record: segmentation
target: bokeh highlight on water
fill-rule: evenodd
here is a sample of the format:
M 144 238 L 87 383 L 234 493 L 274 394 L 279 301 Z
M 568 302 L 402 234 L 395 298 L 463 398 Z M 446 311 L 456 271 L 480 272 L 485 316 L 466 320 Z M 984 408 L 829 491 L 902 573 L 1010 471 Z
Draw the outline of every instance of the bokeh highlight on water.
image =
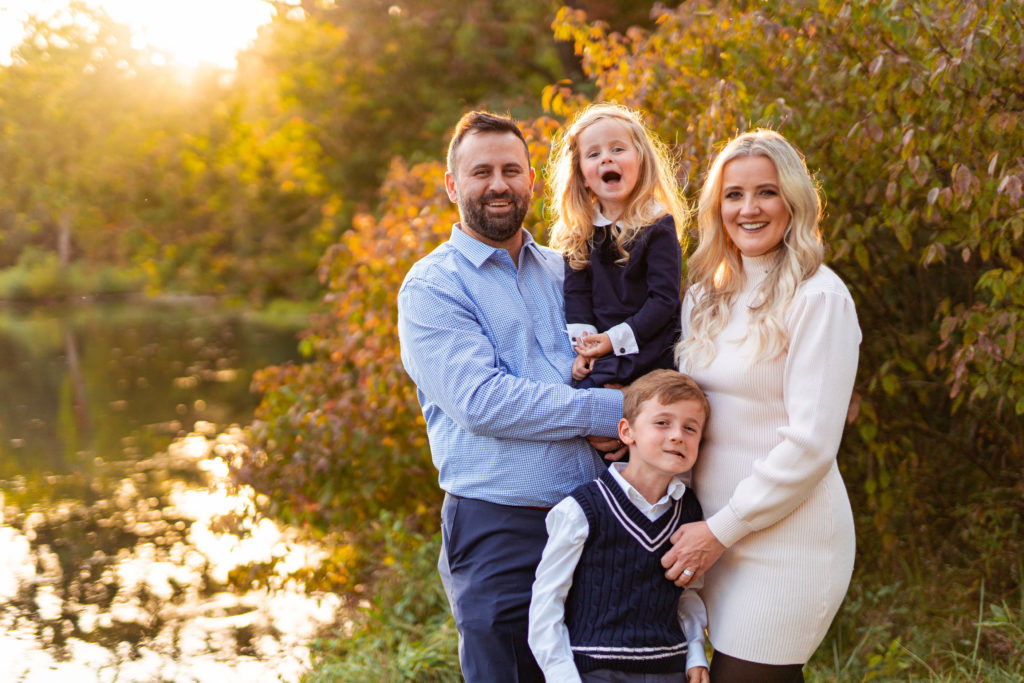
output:
M 342 602 L 338 595 L 308 590 L 305 579 L 320 563 L 325 551 L 257 511 L 257 493 L 230 481 L 229 463 L 245 446 L 244 431 L 237 426 L 220 426 L 199 417 L 235 418 L 243 425 L 254 403 L 246 388 L 253 368 L 285 360 L 294 350 L 293 334 L 277 335 L 281 350 L 274 351 L 237 320 L 187 311 L 159 311 L 155 319 L 137 311 L 128 315 L 130 333 L 119 323 L 103 324 L 101 309 L 83 323 L 38 317 L 30 323 L 45 331 L 26 337 L 24 320 L 0 319 L 0 345 L 8 348 L 6 407 L 0 409 L 0 578 L 0 677 L 4 681 L 218 681 L 294 681 L 309 667 L 309 645 L 320 629 L 336 622 Z M 17 382 L 31 390 L 19 397 Z

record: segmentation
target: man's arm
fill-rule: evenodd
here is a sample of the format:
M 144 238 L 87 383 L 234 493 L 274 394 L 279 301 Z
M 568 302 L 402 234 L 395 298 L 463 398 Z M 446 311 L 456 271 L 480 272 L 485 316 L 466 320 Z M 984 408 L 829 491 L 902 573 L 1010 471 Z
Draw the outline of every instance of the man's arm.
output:
M 514 376 L 501 366 L 492 342 L 485 334 L 473 310 L 473 305 L 457 287 L 443 288 L 418 278 L 409 278 L 398 296 L 399 319 L 398 323 L 403 363 L 419 390 L 462 428 L 476 435 L 541 441 L 560 440 L 589 435 L 615 437 L 622 408 L 622 393 L 616 390 L 597 389 L 577 390 L 561 383 L 547 383 Z

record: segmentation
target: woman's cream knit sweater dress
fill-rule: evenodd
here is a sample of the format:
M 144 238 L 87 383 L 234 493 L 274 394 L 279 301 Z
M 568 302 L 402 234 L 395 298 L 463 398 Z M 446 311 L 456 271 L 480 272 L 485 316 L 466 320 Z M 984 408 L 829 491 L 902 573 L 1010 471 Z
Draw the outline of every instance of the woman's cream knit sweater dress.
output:
M 694 377 L 706 393 L 712 410 L 694 475 L 694 486 L 711 531 L 728 549 L 707 573 L 701 594 L 708 608 L 710 641 L 716 650 L 750 661 L 772 664 L 805 663 L 820 644 L 847 590 L 854 562 L 855 538 L 850 504 L 836 462 L 856 372 L 861 335 L 852 298 L 842 281 L 825 265 L 799 287 L 785 317 L 790 338 L 787 352 L 775 359 L 753 362 L 753 340 L 742 342 L 748 323 L 748 307 L 772 257 L 744 258 L 745 287 L 724 330 L 716 339 L 717 355 L 708 366 L 679 368 Z M 694 302 L 690 293 L 684 302 L 682 328 L 685 339 Z

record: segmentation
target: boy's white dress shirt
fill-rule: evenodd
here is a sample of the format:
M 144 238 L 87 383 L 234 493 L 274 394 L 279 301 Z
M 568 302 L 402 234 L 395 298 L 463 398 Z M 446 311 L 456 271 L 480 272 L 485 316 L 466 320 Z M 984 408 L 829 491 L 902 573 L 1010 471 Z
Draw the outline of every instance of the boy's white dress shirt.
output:
M 529 616 L 529 645 L 547 680 L 574 683 L 581 681 L 573 659 L 568 629 L 564 622 L 566 598 L 590 529 L 585 514 L 575 499 L 570 495 L 557 504 L 546 516 L 548 538 L 533 585 Z M 699 577 L 682 595 L 678 607 L 679 624 L 688 640 L 687 669 L 709 665 L 704 650 L 704 634 L 707 623 L 706 609 L 697 591 L 703 583 Z M 665 496 L 651 505 L 620 473 L 627 463 L 613 463 L 610 469 L 612 476 L 633 504 L 650 520 L 657 520 L 686 492 L 686 486 L 681 477 L 674 477 Z M 629 590 L 629 585 L 623 585 L 622 590 Z

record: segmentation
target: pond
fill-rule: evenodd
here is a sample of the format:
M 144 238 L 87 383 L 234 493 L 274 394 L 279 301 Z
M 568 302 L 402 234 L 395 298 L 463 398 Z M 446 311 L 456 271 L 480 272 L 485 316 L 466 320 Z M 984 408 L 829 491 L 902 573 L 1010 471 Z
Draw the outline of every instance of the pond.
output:
M 271 327 L 197 303 L 172 305 L 123 303 L 25 311 L 0 310 L 0 575 L 0 670 L 3 681 L 293 681 L 309 666 L 309 645 L 319 628 L 334 622 L 341 602 L 337 595 L 307 591 L 300 577 L 316 567 L 323 553 L 293 531 L 257 514 L 254 492 L 232 486 L 227 464 L 245 445 L 240 426 L 249 422 L 258 399 L 248 391 L 253 370 L 297 358 L 296 329 Z

